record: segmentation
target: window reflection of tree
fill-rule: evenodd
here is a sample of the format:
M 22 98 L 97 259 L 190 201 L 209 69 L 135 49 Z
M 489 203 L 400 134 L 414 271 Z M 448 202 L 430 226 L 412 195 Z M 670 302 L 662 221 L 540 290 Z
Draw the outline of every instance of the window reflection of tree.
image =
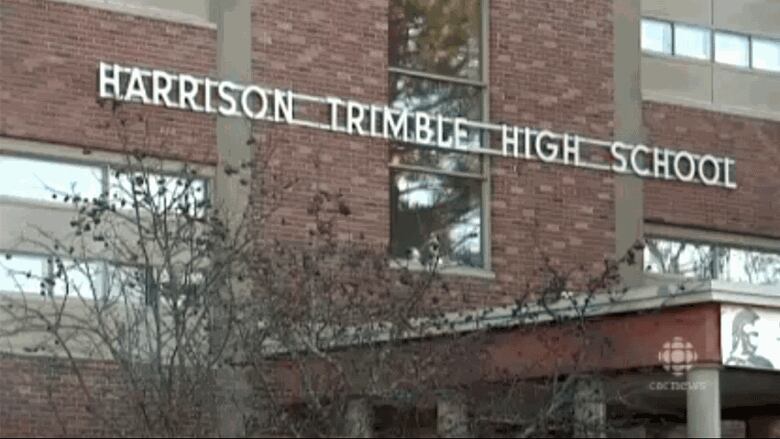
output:
M 759 254 L 750 254 L 747 260 L 745 269 L 751 279 L 755 279 L 751 283 L 764 284 L 780 284 L 780 255 L 775 255 L 764 253 Z
M 701 279 L 711 279 L 713 275 L 713 253 L 710 246 L 692 243 L 649 239 L 646 248 L 649 255 L 648 266 L 649 270 L 661 273 L 684 275 Z
M 423 148 L 396 146 L 393 151 L 393 155 L 392 159 L 394 164 L 402 164 L 443 170 L 451 172 L 466 173 L 479 175 L 481 172 L 481 161 L 479 156 L 475 155 L 452 153 L 444 153 Z
M 393 106 L 411 110 L 449 117 L 461 116 L 470 119 L 477 120 L 481 117 L 480 90 L 476 87 L 397 75 L 391 75 L 391 81 L 390 88 L 394 94 Z
M 480 120 L 482 115 L 481 108 L 481 90 L 476 87 L 397 75 L 390 75 L 390 89 L 393 94 L 391 106 L 413 112 L 423 112 L 434 116 L 439 115 L 449 118 L 462 117 L 472 120 Z M 481 134 L 478 129 L 466 128 L 469 138 L 461 143 L 468 147 L 478 147 L 481 143 Z M 444 123 L 442 129 L 442 139 L 450 139 L 453 135 L 453 127 L 451 123 Z M 413 131 L 414 121 L 411 117 L 409 123 L 410 131 Z
M 434 73 L 442 75 L 475 79 L 479 78 L 480 40 L 480 1 L 474 0 L 392 0 L 390 12 L 390 65 L 425 72 Z
M 658 239 L 649 239 L 646 243 L 646 270 L 652 272 L 681 275 L 701 279 L 715 279 L 759 285 L 771 285 L 780 284 L 780 254 L 748 249 L 733 248 L 717 245 Z
M 439 175 L 405 172 L 396 173 L 393 189 L 393 202 L 395 206 L 395 214 L 393 232 L 394 253 L 402 254 L 409 249 L 418 253 L 419 262 L 426 263 L 430 261 L 432 254 L 428 244 L 434 240 L 438 243 L 443 264 L 455 263 L 464 265 L 477 266 L 481 265 L 480 244 L 480 216 L 479 181 L 453 178 Z
M 726 280 L 737 282 L 744 282 L 752 284 L 761 285 L 780 284 L 780 255 L 768 253 L 737 249 L 723 250 L 731 256 L 723 277 Z
M 483 88 L 481 82 L 481 0 L 391 0 L 389 19 L 389 63 L 391 70 L 389 77 L 390 105 L 395 108 L 433 115 L 432 126 L 439 130 L 435 116 L 440 115 L 450 120 L 459 117 L 471 120 L 482 120 Z M 451 153 L 418 146 L 394 145 L 390 162 L 397 167 L 392 170 L 392 251 L 397 256 L 409 256 L 421 263 L 428 263 L 436 256 L 440 257 L 440 263 L 481 267 L 483 262 L 481 245 L 483 162 L 480 156 L 458 153 Z M 479 129 L 464 127 L 468 135 L 458 143 L 464 148 L 476 148 L 482 146 L 483 136 Z M 455 136 L 452 121 L 446 121 L 441 128 L 441 139 L 451 139 Z M 416 133 L 415 116 L 410 116 L 407 123 L 409 133 Z

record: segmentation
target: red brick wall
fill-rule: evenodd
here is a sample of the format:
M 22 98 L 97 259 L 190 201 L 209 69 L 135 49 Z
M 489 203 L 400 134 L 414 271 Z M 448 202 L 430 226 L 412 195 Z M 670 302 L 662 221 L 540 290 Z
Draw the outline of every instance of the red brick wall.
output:
M 186 398 L 173 396 L 175 406 L 169 406 L 161 412 L 156 411 L 153 405 L 156 396 L 166 396 L 165 391 L 145 384 L 142 388 L 149 393 L 133 392 L 131 385 L 124 385 L 131 376 L 119 370 L 115 363 L 100 361 L 77 361 L 73 363 L 64 359 L 0 355 L 0 437 L 37 437 L 41 436 L 68 437 L 118 437 L 165 434 L 166 426 L 181 435 L 199 437 L 210 432 L 213 408 L 210 388 L 200 383 L 198 389 L 178 381 L 181 391 L 197 390 Z M 132 377 L 137 385 L 142 382 L 141 370 L 135 369 Z M 164 427 L 160 421 L 160 414 L 169 415 L 169 423 Z M 142 400 L 150 421 L 146 421 L 140 409 Z M 205 402 L 208 407 L 198 407 L 196 401 Z
M 492 0 L 491 4 L 490 79 L 491 120 L 519 125 L 551 129 L 558 132 L 566 131 L 599 138 L 611 138 L 613 113 L 612 56 L 612 2 L 604 0 L 592 1 Z M 493 160 L 492 233 L 493 263 L 503 298 L 511 298 L 534 275 L 532 271 L 540 266 L 537 245 L 565 267 L 572 268 L 582 264 L 588 269 L 603 267 L 603 258 L 614 252 L 613 181 L 610 174 L 505 158 Z
M 3 0 L 0 9 L 0 135 L 72 146 L 109 150 L 122 149 L 115 130 L 101 127 L 111 119 L 111 112 L 97 104 L 97 70 L 99 61 L 158 68 L 197 74 L 215 73 L 215 30 L 57 2 L 40 0 Z M 215 130 L 214 117 L 171 110 L 134 105 L 128 106 L 131 114 L 146 114 L 150 123 L 147 137 L 149 151 L 199 162 L 214 161 Z M 140 126 L 135 123 L 134 134 L 141 136 Z M 142 144 L 140 137 L 134 137 L 134 145 Z
M 1 0 L 0 33 L 0 135 L 74 146 L 117 150 L 120 146 L 112 132 L 98 127 L 110 114 L 96 103 L 97 64 L 101 60 L 200 74 L 215 73 L 215 30 L 41 0 Z M 490 47 L 490 119 L 610 139 L 613 134 L 612 33 L 611 0 L 492 0 Z M 562 266 L 597 270 L 614 248 L 613 180 L 611 174 L 496 157 L 492 162 L 491 236 L 495 281 L 453 277 L 446 308 L 473 307 L 510 303 L 525 292 L 526 284 L 538 281 L 539 247 Z M 333 95 L 381 105 L 388 100 L 387 43 L 387 0 L 342 1 L 256 0 L 252 14 L 254 82 L 321 96 Z M 776 213 L 780 210 L 778 186 L 780 124 L 650 103 L 645 105 L 645 120 L 653 144 L 732 155 L 737 159 L 739 191 L 731 191 L 665 182 L 648 182 L 645 187 L 647 219 L 780 236 Z M 343 193 L 353 213 L 340 229 L 344 237 L 364 236 L 372 243 L 385 244 L 389 238 L 389 196 L 388 145 L 383 141 L 278 125 L 258 127 L 261 147 L 274 153 L 259 159 L 271 161 L 265 183 L 273 185 L 272 175 L 299 180 L 266 226 L 267 236 L 290 240 L 301 239 L 312 220 L 305 210 L 317 188 Z M 36 360 L 3 359 L 0 364 L 0 435 L 60 434 L 45 392 L 47 382 L 56 383 L 54 396 L 69 422 L 71 435 L 97 435 L 67 374 L 52 372 Z M 156 152 L 205 162 L 214 161 L 214 117 L 135 105 L 131 111 L 150 115 Z M 507 347 L 520 340 L 506 335 Z M 655 354 L 655 341 L 646 358 Z M 100 380 L 97 370 L 89 379 Z
M 609 138 L 612 132 L 612 45 L 611 2 L 604 0 L 585 2 L 567 1 L 565 6 L 539 0 L 520 1 L 496 0 L 491 2 L 490 71 L 491 119 Z M 491 236 L 495 282 L 452 277 L 447 308 L 472 307 L 509 303 L 521 295 L 541 263 L 536 247 L 544 248 L 559 264 L 572 268 L 584 263 L 587 269 L 601 267 L 604 257 L 614 251 L 612 179 L 606 174 L 498 158 L 492 163 Z M 387 43 L 388 0 L 375 0 L 351 3 L 338 0 L 314 3 L 309 1 L 256 1 L 253 13 L 254 82 L 325 96 L 335 96 L 380 104 L 388 102 Z M 288 194 L 265 231 L 268 236 L 299 239 L 313 219 L 305 212 L 316 186 L 344 193 L 353 213 L 343 224 L 344 237 L 364 235 L 372 242 L 385 244 L 389 239 L 389 182 L 387 144 L 382 141 L 275 125 L 265 130 L 262 140 L 274 150 L 271 170 L 300 180 L 293 194 Z
M 87 411 L 88 399 L 81 389 L 75 376 L 64 361 L 30 358 L 0 357 L 0 437 L 61 436 L 79 436 L 98 437 L 108 433 L 104 425 L 94 419 L 92 414 Z M 90 390 L 103 409 L 115 408 L 117 412 L 111 413 L 118 424 L 122 422 L 118 393 L 109 375 L 112 368 L 108 365 L 96 363 L 84 366 L 83 375 Z
M 754 234 L 780 238 L 780 184 L 777 179 L 780 174 L 780 122 L 756 119 L 658 103 L 645 102 L 644 107 L 644 120 L 648 130 L 650 143 L 671 148 L 691 150 L 695 152 L 729 156 L 736 160 L 736 181 L 739 189 L 731 190 L 671 182 L 648 181 L 645 185 L 645 213 L 647 220 L 741 233 Z
M 657 312 L 639 315 L 633 314 L 609 315 L 590 319 L 584 326 L 584 336 L 574 324 L 529 326 L 497 334 L 486 343 L 487 354 L 482 365 L 482 372 L 489 376 L 544 376 L 552 370 L 564 373 L 574 370 L 584 371 L 601 370 L 627 370 L 660 367 L 659 354 L 664 344 L 679 336 L 691 343 L 697 354 L 697 364 L 720 364 L 721 360 L 719 328 L 720 324 L 720 304 L 703 304 L 690 306 L 665 309 Z
M 337 0 L 314 2 L 303 0 L 263 1 L 255 1 L 253 8 L 253 70 L 254 82 L 268 86 L 293 89 L 297 92 L 321 96 L 336 96 L 368 103 L 383 103 L 387 101 L 387 0 L 367 0 L 356 2 Z M 343 193 L 352 208 L 352 218 L 343 224 L 343 233 L 354 238 L 361 234 L 375 243 L 385 243 L 389 232 L 389 178 L 386 142 L 353 136 L 282 125 L 262 127 L 264 150 L 274 149 L 274 153 L 259 159 L 271 161 L 270 173 L 282 174 L 285 180 L 300 179 L 294 190 L 285 195 L 285 201 L 265 229 L 266 235 L 286 239 L 303 239 L 313 220 L 305 211 L 317 189 Z

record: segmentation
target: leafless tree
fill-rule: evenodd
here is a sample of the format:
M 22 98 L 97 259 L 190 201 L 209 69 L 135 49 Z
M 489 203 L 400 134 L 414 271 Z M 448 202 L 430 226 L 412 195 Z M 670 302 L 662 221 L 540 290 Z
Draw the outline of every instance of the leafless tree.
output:
M 111 124 L 124 150 L 123 161 L 103 168 L 100 178 L 104 191 L 94 198 L 52 188 L 52 198 L 70 206 L 73 216 L 65 233 L 39 229 L 22 239 L 46 257 L 47 269 L 39 277 L 41 298 L 19 296 L 3 297 L 0 303 L 0 334 L 26 353 L 58 356 L 69 365 L 88 401 L 86 409 L 104 424 L 107 432 L 118 435 L 201 435 L 212 431 L 213 403 L 216 391 L 213 372 L 234 352 L 234 334 L 240 322 L 241 299 L 236 293 L 247 278 L 249 243 L 242 238 L 243 224 L 229 228 L 218 206 L 212 205 L 205 180 L 209 177 L 193 165 L 169 166 L 164 160 L 146 155 L 150 148 L 149 121 L 143 116 L 113 104 Z M 86 373 L 91 365 L 90 361 L 107 361 L 111 366 L 104 377 L 111 384 L 98 387 Z M 140 147 L 134 147 L 140 131 L 143 141 Z M 30 278 L 34 274 L 20 272 L 15 275 Z M 165 144 L 155 146 L 163 151 Z
M 563 270 L 539 249 L 539 283 L 530 286 L 506 312 L 506 325 L 499 329 L 466 312 L 443 313 L 441 309 L 451 287 L 439 270 L 440 250 L 434 241 L 425 246 L 424 266 L 390 258 L 386 248 L 359 235 L 345 238 L 339 233 L 339 223 L 351 220 L 352 209 L 345 195 L 317 187 L 307 208 L 313 224 L 305 240 L 283 241 L 264 236 L 254 240 L 247 233 L 249 214 L 237 223 L 226 223 L 223 207 L 212 204 L 205 181 L 209 176 L 193 165 L 172 166 L 146 153 L 165 145 L 149 145 L 147 118 L 112 104 L 112 124 L 124 149 L 125 161 L 107 167 L 102 195 L 87 199 L 76 193 L 54 191 L 52 197 L 72 207 L 74 216 L 65 235 L 42 230 L 28 239 L 48 258 L 49 269 L 40 279 L 41 299 L 21 295 L 0 299 L 0 336 L 27 353 L 59 357 L 73 373 L 87 401 L 87 409 L 112 435 L 179 436 L 215 435 L 215 405 L 231 398 L 216 377 L 222 368 L 234 368 L 247 377 L 238 421 L 247 435 L 325 436 L 358 434 L 377 425 L 387 434 L 416 434 L 430 416 L 431 403 L 450 391 L 470 399 L 473 423 L 467 427 L 474 435 L 497 423 L 518 436 L 570 434 L 587 422 L 573 413 L 573 401 L 583 382 L 579 358 L 550 378 L 533 380 L 497 375 L 489 378 L 503 390 L 490 392 L 473 357 L 483 355 L 494 331 L 517 327 L 544 334 L 543 326 L 566 325 L 577 343 L 593 345 L 587 319 L 593 299 L 603 295 L 620 300 L 618 266 L 634 263 L 636 248 L 618 260 L 605 262 L 602 272 L 585 276 L 583 267 Z M 531 412 L 508 412 L 519 390 L 530 386 L 541 389 L 545 403 Z M 296 182 L 279 177 L 277 188 L 264 189 L 261 224 Z M 254 163 L 247 163 L 219 170 L 250 185 Z M 105 361 L 105 380 L 95 380 L 91 367 L 95 360 Z M 374 421 L 367 413 L 382 412 Z M 262 171 L 265 179 L 278 177 Z

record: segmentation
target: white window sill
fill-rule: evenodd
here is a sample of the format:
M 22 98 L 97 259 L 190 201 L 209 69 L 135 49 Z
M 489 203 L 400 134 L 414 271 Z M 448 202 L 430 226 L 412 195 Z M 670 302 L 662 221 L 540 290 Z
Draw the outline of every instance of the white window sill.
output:
M 497 277 L 494 272 L 486 269 L 473 267 L 453 266 L 444 267 L 440 266 L 436 268 L 436 273 L 446 276 L 455 276 L 475 278 L 489 280 L 493 280 Z M 423 272 L 430 271 L 430 268 L 419 263 L 400 259 L 394 259 L 390 261 L 390 267 L 394 269 L 407 269 L 413 272 Z

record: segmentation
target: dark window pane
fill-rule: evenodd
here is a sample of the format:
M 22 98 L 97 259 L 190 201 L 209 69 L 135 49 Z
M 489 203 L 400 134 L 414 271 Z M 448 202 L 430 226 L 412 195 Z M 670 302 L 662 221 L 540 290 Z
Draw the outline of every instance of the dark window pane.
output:
M 479 180 L 466 178 L 456 178 L 430 174 L 406 172 L 395 172 L 393 176 L 392 199 L 393 210 L 392 225 L 392 251 L 394 256 L 405 258 L 424 264 L 430 263 L 439 252 L 441 266 L 460 266 L 483 267 L 481 241 L 481 184 Z
M 480 46 L 481 22 L 480 0 L 392 0 L 389 20 L 390 43 L 389 60 L 390 66 L 405 68 L 429 73 L 474 79 L 480 79 Z

